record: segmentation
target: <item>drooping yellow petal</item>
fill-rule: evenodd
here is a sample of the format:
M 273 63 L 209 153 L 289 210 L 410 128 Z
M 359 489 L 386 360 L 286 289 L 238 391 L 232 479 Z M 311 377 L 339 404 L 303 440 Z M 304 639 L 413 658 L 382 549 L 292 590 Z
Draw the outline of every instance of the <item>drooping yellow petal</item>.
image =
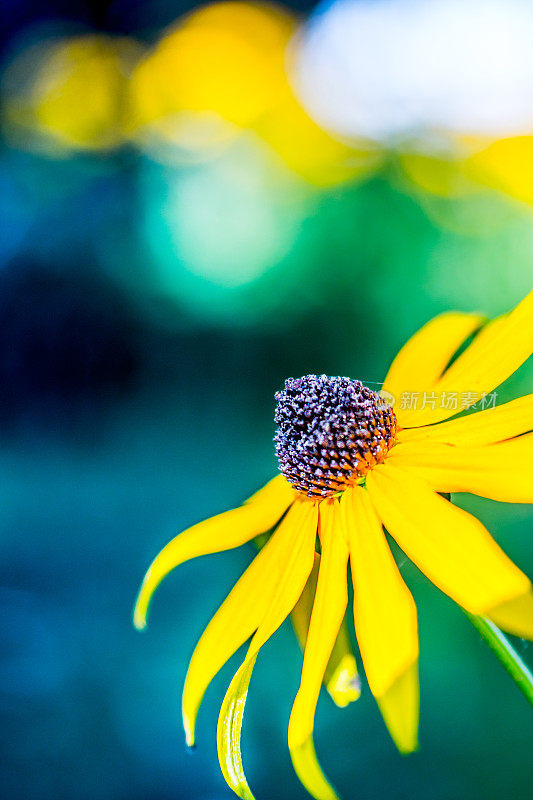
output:
M 464 417 L 432 425 L 416 428 L 409 428 L 401 430 L 398 437 L 400 443 L 427 442 L 436 442 L 464 446 L 478 446 L 503 441 L 533 430 L 533 393 L 501 405 L 486 409 Z
M 323 682 L 334 703 L 339 707 L 343 708 L 360 698 L 361 686 L 356 663 L 349 636 L 347 621 L 344 617 L 324 674 Z M 315 552 L 315 563 L 305 587 L 296 605 L 291 613 L 291 619 L 295 633 L 302 650 L 305 646 L 316 590 L 320 560 L 320 555 Z
M 503 502 L 520 503 L 533 503 L 533 434 L 527 434 L 501 443 L 478 447 L 457 446 L 439 443 L 414 442 L 399 445 L 391 449 L 389 460 L 390 466 L 397 466 L 425 480 L 435 489 L 441 492 L 467 492 Z
M 519 597 L 506 602 L 491 609 L 487 612 L 487 616 L 501 628 L 519 637 L 533 640 L 533 592 L 530 588 L 528 592 Z
M 324 676 L 324 683 L 329 694 L 336 705 L 342 709 L 359 698 L 361 693 L 361 683 L 357 668 L 357 665 L 350 640 L 346 615 L 341 624 Z
M 448 312 L 440 315 L 429 321 L 407 341 L 394 360 L 384 381 L 383 390 L 393 395 L 396 399 L 395 411 L 401 423 L 404 412 L 399 406 L 399 401 L 402 394 L 430 390 L 441 376 L 453 355 L 466 339 L 483 324 L 485 318 L 479 315 L 454 312 Z
M 305 509 L 301 503 L 294 503 L 289 510 L 277 529 L 235 585 L 204 631 L 192 655 L 185 682 L 182 703 L 183 722 L 188 746 L 194 745 L 194 733 L 196 717 L 204 694 L 211 680 L 234 653 L 258 628 L 268 612 L 279 577 L 280 565 L 300 533 L 300 529 L 307 523 Z
M 479 401 L 482 395 L 493 391 L 520 367 L 533 352 L 533 291 L 509 314 L 498 318 L 485 327 L 475 338 L 471 345 L 457 358 L 433 388 L 437 398 L 452 392 L 462 393 L 465 408 Z M 455 415 L 458 411 L 438 401 L 434 408 L 428 404 L 423 408 L 407 412 L 401 420 L 401 426 L 410 427 L 431 424 Z M 470 395 L 470 400 L 466 401 L 466 395 Z
M 223 701 L 218 721 L 217 736 L 217 746 L 220 765 L 227 783 L 238 796 L 249 800 L 253 797 L 248 786 L 243 772 L 240 742 L 242 718 L 247 691 L 254 663 L 260 649 L 290 613 L 302 592 L 313 566 L 318 516 L 318 505 L 310 500 L 298 499 L 294 504 L 301 509 L 301 517 L 291 542 L 280 556 L 276 570 L 277 579 L 267 613 L 253 637 L 244 660 L 236 672 Z
M 320 554 L 315 551 L 313 567 L 302 593 L 291 613 L 291 619 L 297 640 L 302 650 L 304 649 L 308 631 L 315 596 L 320 564 Z
M 320 565 L 315 597 L 306 642 L 300 687 L 294 702 L 289 722 L 288 739 L 291 756 L 296 773 L 307 790 L 318 800 L 337 800 L 337 796 L 319 766 L 312 741 L 315 710 L 324 674 L 346 610 L 347 602 L 347 576 L 348 548 L 339 519 L 339 502 L 334 499 L 322 501 L 320 505 L 320 532 L 321 550 Z
M 492 538 L 480 521 L 465 511 L 453 505 L 431 489 L 429 485 L 415 475 L 395 467 L 390 461 L 375 468 L 368 474 L 366 483 L 370 498 L 385 526 L 411 560 L 444 592 L 471 613 L 485 615 L 496 606 L 521 596 L 530 591 L 530 581 L 510 560 Z
M 247 782 L 243 767 L 240 743 L 242 722 L 250 680 L 258 653 L 246 661 L 235 674 L 230 684 L 220 712 L 217 728 L 217 750 L 221 767 L 225 780 L 237 795 L 244 800 L 255 800 Z
M 325 776 L 318 761 L 312 737 L 311 736 L 290 753 L 295 771 L 302 784 L 311 795 L 318 800 L 339 800 L 338 796 Z
M 272 504 L 280 503 L 286 502 L 287 506 L 299 495 L 292 487 L 284 476 L 280 474 L 273 478 L 245 501 L 245 505 L 250 504 L 264 504 L 267 508 Z
M 409 752 L 417 748 L 418 712 L 418 680 L 417 676 L 418 642 L 417 616 L 415 603 L 399 572 L 387 542 L 379 519 L 365 489 L 356 486 L 345 492 L 341 499 L 341 508 L 348 538 L 354 589 L 354 618 L 356 633 L 370 689 L 376 698 L 390 733 L 401 752 Z
M 134 613 L 134 624 L 139 629 L 145 628 L 148 607 L 153 593 L 163 579 L 171 570 L 188 560 L 205 554 L 219 552 L 239 546 L 274 526 L 295 498 L 296 494 L 283 476 L 277 476 L 244 505 L 238 508 L 215 516 L 183 531 L 163 548 L 152 563 L 145 576 L 135 604 Z
M 420 696 L 418 672 L 418 660 L 416 660 L 394 683 L 384 695 L 376 698 L 380 710 L 393 740 L 400 751 L 405 754 L 410 753 L 418 749 L 418 731 Z

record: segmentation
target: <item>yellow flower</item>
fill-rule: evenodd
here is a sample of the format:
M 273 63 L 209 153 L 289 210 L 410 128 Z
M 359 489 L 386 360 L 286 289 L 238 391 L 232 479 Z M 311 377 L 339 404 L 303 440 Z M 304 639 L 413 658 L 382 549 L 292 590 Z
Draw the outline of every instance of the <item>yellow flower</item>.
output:
M 277 397 L 275 448 L 282 472 L 242 506 L 183 531 L 161 551 L 146 574 L 135 608 L 135 626 L 144 628 L 150 596 L 168 572 L 186 559 L 235 547 L 276 528 L 210 622 L 193 652 L 183 692 L 183 718 L 188 744 L 193 745 L 196 715 L 207 685 L 240 645 L 252 636 L 245 659 L 235 674 L 222 705 L 218 727 L 218 754 L 226 781 L 240 798 L 253 798 L 241 767 L 240 730 L 248 686 L 258 652 L 291 612 L 297 633 L 305 645 L 301 682 L 290 717 L 288 736 L 293 765 L 303 784 L 317 800 L 333 800 L 337 797 L 317 763 L 312 737 L 316 704 L 323 679 L 337 704 L 345 705 L 358 696 L 357 672 L 343 624 L 348 600 L 347 569 L 349 561 L 353 584 L 355 632 L 368 683 L 396 745 L 404 754 L 416 749 L 419 711 L 417 614 L 415 604 L 389 549 L 383 525 L 409 558 L 441 589 L 469 613 L 483 616 L 516 636 L 533 638 L 533 596 L 531 581 L 510 561 L 478 520 L 438 493 L 467 492 L 505 502 L 533 502 L 533 394 L 492 408 L 492 391 L 511 375 L 533 352 L 533 291 L 510 313 L 490 322 L 475 314 L 445 313 L 429 322 L 404 346 L 391 366 L 380 395 L 351 379 L 311 375 L 288 381 Z M 458 412 L 477 403 L 486 408 L 462 417 Z

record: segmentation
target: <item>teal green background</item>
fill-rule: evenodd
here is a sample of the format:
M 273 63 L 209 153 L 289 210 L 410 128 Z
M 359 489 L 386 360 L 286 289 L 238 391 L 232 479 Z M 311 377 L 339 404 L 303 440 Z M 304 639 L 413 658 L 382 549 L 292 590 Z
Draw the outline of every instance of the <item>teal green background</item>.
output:
M 197 750 L 188 753 L 180 726 L 180 696 L 188 660 L 206 623 L 254 555 L 252 545 L 185 564 L 168 577 L 155 596 L 146 633 L 132 628 L 131 612 L 138 586 L 151 559 L 174 534 L 197 521 L 235 506 L 277 472 L 272 446 L 274 394 L 286 377 L 312 373 L 353 376 L 373 385 L 381 381 L 396 351 L 429 317 L 451 308 L 497 315 L 510 309 L 532 288 L 533 222 L 531 207 L 480 187 L 465 199 L 434 198 L 408 183 L 393 152 L 376 173 L 359 183 L 318 190 L 280 168 L 280 179 L 262 184 L 261 205 L 286 244 L 264 263 L 263 239 L 241 238 L 240 216 L 249 196 L 232 177 L 233 163 L 261 171 L 245 143 L 224 156 L 233 192 L 212 200 L 212 173 L 194 182 L 204 167 L 165 167 L 126 147 L 103 156 L 74 154 L 56 159 L 4 142 L 0 157 L 0 207 L 5 224 L 0 231 L 0 750 L 3 796 L 12 800 L 220 800 L 231 797 L 217 766 L 215 735 L 218 710 L 239 655 L 215 678 L 199 714 Z M 405 758 L 396 753 L 364 680 L 361 700 L 342 711 L 321 695 L 316 718 L 316 746 L 322 765 L 345 800 L 530 800 L 533 711 L 462 613 L 405 560 L 400 569 L 416 598 L 420 617 L 421 745 L 419 753 Z M 243 731 L 244 767 L 258 800 L 306 797 L 292 770 L 286 744 L 288 716 L 298 685 L 302 656 L 287 623 L 262 650 L 250 687 Z M 512 558 L 533 577 L 532 513 L 530 509 L 459 495 L 453 501 L 477 514 Z M 190 217 L 169 216 L 168 192 L 191 182 L 206 189 Z M 498 403 L 533 391 L 530 361 L 499 390 Z M 220 280 L 217 272 L 243 263 L 242 240 L 252 264 L 248 282 Z M 176 255 L 175 230 L 186 230 L 187 248 Z M 533 666 L 531 645 L 515 640 L 517 651 Z M 210 275 L 197 268 L 209 257 Z
M 253 556 L 252 546 L 190 562 L 169 576 L 156 595 L 147 632 L 135 633 L 129 617 L 139 582 L 151 558 L 177 531 L 198 520 L 235 505 L 273 475 L 273 395 L 285 376 L 317 371 L 379 381 L 402 341 L 432 315 L 450 306 L 499 313 L 521 298 L 527 288 L 527 269 L 521 282 L 511 279 L 500 254 L 529 234 L 530 217 L 497 197 L 491 201 L 514 220 L 493 244 L 438 231 L 416 204 L 385 177 L 328 198 L 307 225 L 321 242 L 327 270 L 300 263 L 301 284 L 285 307 L 243 325 L 184 318 L 171 330 L 130 309 L 126 340 L 134 356 L 129 381 L 119 386 L 108 377 L 87 378 L 91 365 L 78 364 L 80 387 L 72 387 L 72 374 L 59 386 L 25 386 L 22 357 L 10 389 L 17 401 L 3 421 L 1 468 L 2 657 L 0 671 L 2 748 L 8 797 L 55 798 L 221 798 L 228 795 L 216 762 L 215 731 L 218 708 L 237 659 L 214 680 L 200 714 L 197 751 L 187 753 L 180 727 L 179 698 L 189 656 L 206 622 Z M 361 699 L 345 710 L 335 709 L 326 696 L 319 701 L 316 723 L 316 748 L 327 771 L 345 798 L 524 799 L 530 797 L 532 710 L 457 607 L 435 589 L 407 562 L 401 567 L 419 606 L 421 643 L 421 750 L 407 759 L 396 753 L 365 684 Z M 286 744 L 287 715 L 298 684 L 301 655 L 287 624 L 262 651 L 251 685 L 244 726 L 244 764 L 258 798 L 305 796 L 291 770 Z M 478 514 L 517 564 L 533 575 L 530 508 L 459 496 L 455 501 Z M 35 342 L 57 331 L 59 317 L 48 308 L 25 322 Z M 463 268 L 450 277 L 429 267 L 436 250 L 452 251 Z M 500 401 L 532 390 L 528 364 L 509 381 Z M 78 278 L 66 269 L 55 281 L 64 288 L 62 302 L 76 308 Z M 95 359 L 103 329 L 95 310 L 84 331 Z M 65 316 L 60 327 L 59 352 L 80 355 Z M 469 287 L 481 258 L 477 248 L 485 250 L 481 299 L 473 304 Z M 31 312 L 31 285 L 20 301 L 19 318 Z M 90 301 L 107 307 L 109 287 L 103 284 Z M 335 243 L 325 219 L 334 218 L 339 241 Z M 13 333 L 2 354 L 21 347 Z M 518 651 L 531 662 L 527 643 L 517 642 Z M 13 280 L 13 267 L 1 276 L 5 286 Z M 77 206 L 64 219 L 73 225 Z

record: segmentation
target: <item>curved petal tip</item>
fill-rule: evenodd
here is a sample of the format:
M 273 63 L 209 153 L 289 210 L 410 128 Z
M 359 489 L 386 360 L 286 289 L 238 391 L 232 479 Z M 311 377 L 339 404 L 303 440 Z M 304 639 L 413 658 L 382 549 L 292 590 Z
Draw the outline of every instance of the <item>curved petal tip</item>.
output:
M 147 613 L 151 592 L 149 593 L 146 586 L 148 574 L 143 581 L 134 606 L 133 615 L 133 623 L 135 628 L 139 631 L 145 629 L 147 625 Z
M 290 751 L 291 757 L 296 774 L 309 793 L 317 800 L 339 800 L 338 796 L 324 774 L 318 762 L 313 742 L 312 736 L 309 736 L 304 742 L 296 746 L 291 746 Z
M 418 674 L 418 662 L 416 661 L 403 672 L 384 695 L 376 698 L 381 712 L 390 734 L 399 751 L 403 754 L 408 754 L 417 750 L 419 745 L 418 740 L 419 697 Z

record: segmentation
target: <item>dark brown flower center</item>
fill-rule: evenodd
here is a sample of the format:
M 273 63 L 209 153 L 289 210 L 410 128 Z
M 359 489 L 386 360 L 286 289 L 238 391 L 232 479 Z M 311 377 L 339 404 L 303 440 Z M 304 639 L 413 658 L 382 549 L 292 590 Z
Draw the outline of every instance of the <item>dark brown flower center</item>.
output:
M 374 391 L 363 385 L 360 381 L 342 377 L 309 375 L 296 379 L 286 379 L 284 390 L 276 393 L 277 406 L 274 419 L 278 426 L 274 439 L 280 470 L 295 488 L 310 497 L 326 497 L 341 491 L 361 478 L 375 465 L 383 461 L 388 451 L 396 441 L 396 417 L 391 407 Z

